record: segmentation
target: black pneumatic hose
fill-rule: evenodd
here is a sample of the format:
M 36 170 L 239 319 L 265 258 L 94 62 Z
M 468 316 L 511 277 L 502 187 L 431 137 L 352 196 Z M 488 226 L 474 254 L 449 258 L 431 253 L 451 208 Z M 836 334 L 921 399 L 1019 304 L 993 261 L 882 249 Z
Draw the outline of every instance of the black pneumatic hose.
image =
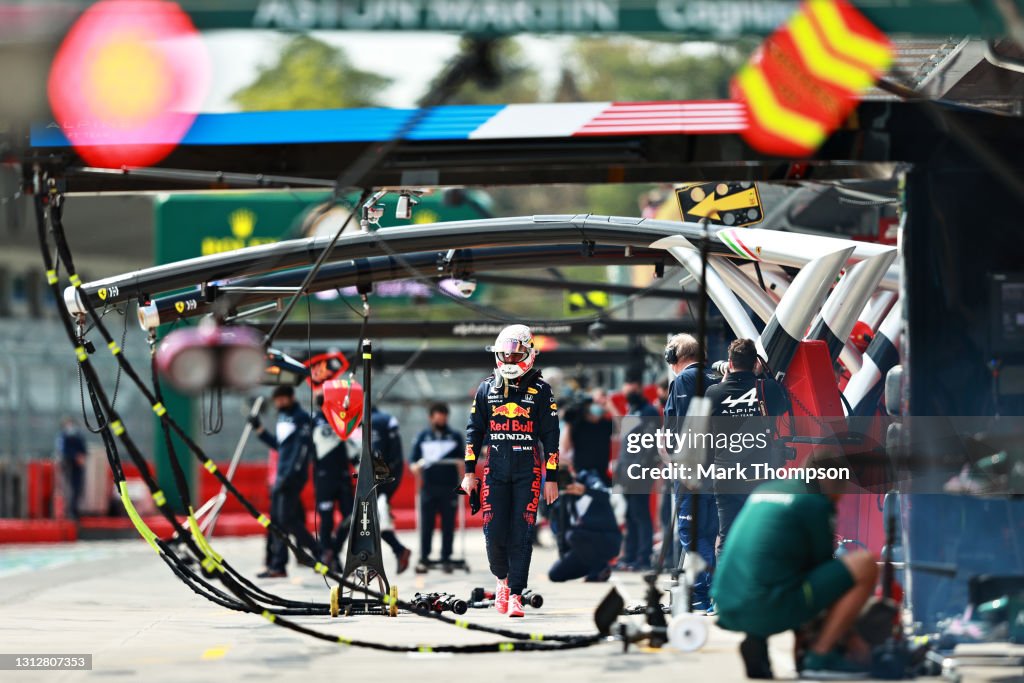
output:
M 188 436 L 180 426 L 167 415 L 166 411 L 144 384 L 132 366 L 124 357 L 87 298 L 79 297 L 96 323 L 96 328 L 107 343 L 117 361 L 147 399 L 152 401 L 154 410 L 161 417 L 161 421 L 179 435 L 204 465 L 250 513 L 273 532 L 282 537 L 291 550 L 308 560 L 314 561 L 304 550 L 297 547 L 280 528 L 259 512 L 223 475 L 196 444 Z M 597 634 L 584 636 L 576 635 L 567 636 L 530 634 L 472 624 L 460 619 L 453 619 L 442 614 L 415 612 L 411 603 L 395 601 L 398 606 L 420 615 L 471 630 L 493 633 L 504 637 L 534 641 L 526 643 L 501 643 L 494 646 L 468 646 L 463 649 L 449 649 L 449 645 L 432 651 L 486 652 L 584 647 L 601 641 L 603 637 Z M 47 248 L 42 218 L 42 199 L 38 198 L 38 210 L 40 241 L 48 276 L 57 302 L 61 301 L 60 293 L 56 286 L 56 277 Z M 59 211 L 52 226 L 58 249 L 69 268 L 73 268 L 59 216 Z M 365 592 L 388 603 L 389 598 L 347 581 L 320 564 L 318 572 L 328 576 L 349 588 Z M 119 419 L 113 419 L 111 425 L 117 422 L 118 428 L 115 432 L 126 446 L 135 460 L 136 455 L 145 464 Z M 83 349 L 79 356 L 88 380 L 98 386 L 98 380 Z M 67 311 L 58 306 L 70 341 L 77 344 Z M 222 575 L 221 579 L 234 593 L 237 588 L 236 582 Z M 239 597 L 250 604 L 250 611 L 256 612 L 258 607 L 244 594 Z M 81 284 L 80 279 L 72 272 L 71 281 L 77 290 Z M 388 646 L 368 643 L 364 646 L 379 649 L 395 649 Z M 186 536 L 176 519 L 171 523 L 182 536 Z M 272 611 L 262 610 L 261 614 L 269 619 L 276 616 Z M 160 493 L 151 477 L 147 483 L 155 489 L 154 495 Z M 335 637 L 322 634 L 314 637 L 336 641 Z M 99 395 L 105 408 L 110 408 L 104 394 Z M 560 643 L 556 646 L 536 642 L 544 640 Z M 406 648 L 398 651 L 423 651 L 423 648 Z M 200 557 L 202 552 L 195 549 L 193 545 L 190 549 Z M 173 518 L 173 514 L 163 508 L 162 513 Z M 295 630 L 306 633 L 303 627 L 296 626 Z M 280 620 L 280 625 L 290 627 L 284 620 Z M 116 413 L 110 409 L 109 415 L 116 418 Z M 363 643 L 341 640 L 354 645 Z M 139 467 L 148 475 L 148 468 Z

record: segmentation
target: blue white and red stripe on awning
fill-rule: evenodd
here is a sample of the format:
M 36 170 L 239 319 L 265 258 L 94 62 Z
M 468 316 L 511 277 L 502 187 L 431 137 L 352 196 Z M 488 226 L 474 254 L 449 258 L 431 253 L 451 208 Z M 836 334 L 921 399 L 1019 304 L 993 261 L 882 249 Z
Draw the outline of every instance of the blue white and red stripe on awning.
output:
M 746 113 L 743 105 L 730 101 L 660 101 L 448 106 L 435 108 L 406 135 L 411 140 L 558 138 L 581 136 L 706 134 L 737 133 L 746 127 Z M 384 141 L 396 136 L 416 110 L 379 108 L 305 111 L 200 114 L 182 141 L 183 145 L 246 145 Z M 35 147 L 63 147 L 70 143 L 56 123 L 33 125 L 30 144 Z

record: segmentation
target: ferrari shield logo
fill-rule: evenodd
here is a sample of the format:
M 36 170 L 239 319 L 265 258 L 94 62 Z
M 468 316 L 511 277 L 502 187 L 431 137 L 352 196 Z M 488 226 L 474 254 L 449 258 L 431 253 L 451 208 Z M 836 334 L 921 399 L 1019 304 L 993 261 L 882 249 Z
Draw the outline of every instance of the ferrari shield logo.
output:
M 180 301 L 176 302 L 175 301 L 174 307 L 176 311 L 180 314 L 184 312 L 185 306 L 184 302 Z
M 105 288 L 100 288 L 97 293 L 100 300 L 106 300 L 108 294 L 108 290 Z

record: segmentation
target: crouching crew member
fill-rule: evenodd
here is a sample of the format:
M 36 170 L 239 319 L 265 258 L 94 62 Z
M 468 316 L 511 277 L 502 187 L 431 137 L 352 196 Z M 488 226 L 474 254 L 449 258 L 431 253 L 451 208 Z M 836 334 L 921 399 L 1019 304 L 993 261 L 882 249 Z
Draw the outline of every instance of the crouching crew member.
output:
M 756 488 L 734 522 L 728 543 L 719 557 L 712 590 L 720 627 L 748 634 L 740 649 L 751 678 L 771 678 L 766 637 L 788 630 L 796 630 L 823 615 L 823 623 L 797 666 L 804 678 L 832 678 L 865 672 L 869 650 L 864 642 L 850 630 L 875 588 L 878 572 L 874 558 L 868 551 L 855 551 L 834 559 L 834 517 L 844 481 L 787 479 L 769 482 Z M 820 452 L 810 457 L 805 468 L 845 466 L 833 453 Z
M 589 582 L 606 582 L 611 574 L 610 561 L 617 556 L 622 541 L 622 537 L 610 501 L 610 490 L 598 472 L 583 470 L 578 473 L 574 481 L 566 486 L 554 517 L 555 523 L 554 530 L 559 540 L 559 558 L 549 571 L 549 579 L 554 582 L 562 582 L 582 578 Z
M 468 494 L 479 484 L 475 472 L 477 456 L 486 444 L 489 448 L 488 463 L 484 470 L 481 500 L 486 546 L 490 570 L 497 580 L 495 605 L 498 612 L 513 617 L 524 617 L 521 594 L 527 585 L 532 551 L 532 534 L 537 516 L 544 472 L 549 476 L 542 488 L 546 502 L 551 505 L 558 497 L 557 483 L 559 431 L 558 412 L 550 387 L 533 366 L 537 353 L 529 327 L 513 324 L 501 331 L 490 350 L 494 353 L 496 364 L 495 374 L 480 384 L 475 396 L 467 429 L 465 458 L 466 474 L 461 484 Z

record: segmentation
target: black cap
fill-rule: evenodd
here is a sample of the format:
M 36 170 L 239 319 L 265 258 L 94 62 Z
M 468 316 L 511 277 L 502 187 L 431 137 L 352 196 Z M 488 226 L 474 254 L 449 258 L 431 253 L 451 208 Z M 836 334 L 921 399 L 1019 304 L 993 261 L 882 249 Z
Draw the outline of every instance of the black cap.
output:
M 272 394 L 272 398 L 286 397 L 290 398 L 294 398 L 295 393 L 293 387 L 288 385 L 281 385 L 274 388 Z

